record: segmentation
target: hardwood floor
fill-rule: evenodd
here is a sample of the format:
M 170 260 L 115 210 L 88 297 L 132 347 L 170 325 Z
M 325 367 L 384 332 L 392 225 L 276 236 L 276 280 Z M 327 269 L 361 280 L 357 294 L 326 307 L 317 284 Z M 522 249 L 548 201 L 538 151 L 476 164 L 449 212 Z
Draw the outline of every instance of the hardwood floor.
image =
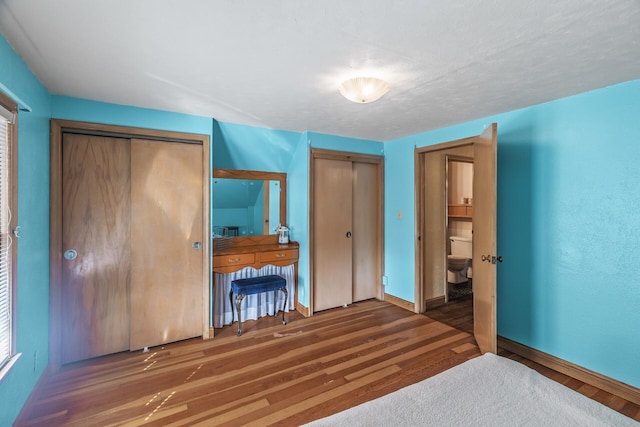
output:
M 480 354 L 471 333 L 473 319 L 470 313 L 470 300 L 451 303 L 424 316 L 415 314 L 385 302 L 368 301 L 320 313 L 309 319 L 294 312 L 287 314 L 288 325 L 283 326 L 277 318 L 269 317 L 243 323 L 243 336 L 236 337 L 236 325 L 217 330 L 215 340 L 194 339 L 154 348 L 149 352 L 122 353 L 64 366 L 59 373 L 44 375 L 15 425 L 76 426 L 137 425 L 178 426 L 185 425 L 299 425 L 381 396 L 434 375 Z M 543 374 L 640 421 L 640 407 L 550 371 Z M 508 352 L 500 354 L 518 360 L 518 356 Z

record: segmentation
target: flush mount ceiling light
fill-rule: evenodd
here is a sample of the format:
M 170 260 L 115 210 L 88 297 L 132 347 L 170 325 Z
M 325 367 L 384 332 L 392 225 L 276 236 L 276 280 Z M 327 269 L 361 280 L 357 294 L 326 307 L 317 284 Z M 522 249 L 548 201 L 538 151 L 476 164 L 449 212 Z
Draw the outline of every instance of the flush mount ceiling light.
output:
M 372 77 L 357 77 L 343 81 L 339 88 L 340 93 L 346 98 L 356 103 L 368 103 L 373 102 L 379 99 L 388 92 L 389 86 L 386 82 L 380 79 Z

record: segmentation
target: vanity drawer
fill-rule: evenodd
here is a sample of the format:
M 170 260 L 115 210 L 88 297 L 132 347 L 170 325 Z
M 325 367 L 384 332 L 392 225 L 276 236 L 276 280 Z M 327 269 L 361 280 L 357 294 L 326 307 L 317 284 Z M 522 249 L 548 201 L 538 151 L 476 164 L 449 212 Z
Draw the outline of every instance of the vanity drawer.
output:
M 259 253 L 261 263 L 262 262 L 270 262 L 297 259 L 298 255 L 298 251 L 295 249 L 286 249 L 284 250 L 276 251 L 272 251 Z
M 251 253 L 247 254 L 238 254 L 219 256 L 213 256 L 213 263 L 214 267 L 220 267 L 238 265 L 249 264 L 253 264 L 255 261 L 255 253 Z

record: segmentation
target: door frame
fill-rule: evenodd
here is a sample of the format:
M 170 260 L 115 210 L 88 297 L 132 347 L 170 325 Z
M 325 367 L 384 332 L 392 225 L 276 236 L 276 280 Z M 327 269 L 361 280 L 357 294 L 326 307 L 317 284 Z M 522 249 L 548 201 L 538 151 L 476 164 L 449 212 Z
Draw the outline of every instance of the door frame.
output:
M 63 133 L 70 132 L 91 135 L 102 135 L 129 138 L 138 138 L 169 142 L 195 143 L 203 146 L 203 189 L 202 193 L 203 209 L 203 228 L 202 253 L 203 258 L 202 285 L 203 298 L 202 317 L 202 337 L 206 339 L 213 337 L 213 330 L 210 326 L 210 288 L 211 266 L 210 231 L 210 139 L 209 135 L 158 130 L 57 119 L 51 119 L 50 124 L 50 283 L 50 317 L 49 362 L 53 371 L 60 367 L 62 359 L 61 345 L 62 339 L 61 311 L 62 307 L 62 228 L 62 147 Z
M 415 240 L 415 265 L 414 310 L 417 313 L 424 313 L 426 309 L 424 281 L 425 269 L 423 264 L 424 256 L 427 250 L 425 241 L 420 237 L 425 235 L 425 200 L 426 183 L 425 162 L 427 153 L 440 152 L 462 147 L 467 146 L 473 146 L 476 137 L 469 137 L 461 139 L 424 147 L 414 149 L 415 191 L 415 234 L 417 237 Z M 446 203 L 443 203 L 444 210 L 443 215 L 446 221 Z M 443 198 L 446 194 L 446 190 L 441 187 Z M 442 260 L 446 273 L 446 258 Z M 445 236 L 443 236 L 442 244 L 446 246 Z M 446 163 L 446 155 L 444 160 Z
M 313 316 L 315 310 L 314 305 L 314 226 L 315 222 L 314 217 L 314 193 L 315 189 L 314 176 L 314 161 L 316 158 L 333 160 L 368 163 L 376 164 L 378 168 L 377 179 L 379 204 L 377 212 L 380 223 L 378 230 L 376 254 L 377 267 L 376 278 L 376 290 L 378 300 L 384 300 L 384 295 L 382 283 L 382 279 L 384 268 L 384 157 L 376 155 L 333 150 L 312 148 L 310 151 L 309 162 L 309 267 L 309 316 Z
M 497 352 L 496 307 L 496 296 L 497 284 L 495 267 L 497 234 L 496 224 L 497 206 L 496 202 L 497 192 L 496 184 L 497 162 L 496 156 L 491 162 L 484 164 L 492 164 L 494 169 L 483 167 L 483 160 L 477 156 L 488 159 L 492 152 L 494 157 L 497 149 L 497 124 L 493 123 L 480 135 L 465 138 L 414 150 L 416 215 L 415 230 L 416 235 L 415 244 L 415 302 L 414 311 L 421 313 L 426 310 L 425 291 L 425 256 L 428 250 L 426 239 L 421 239 L 426 230 L 425 219 L 426 169 L 425 162 L 427 154 L 439 151 L 445 154 L 444 161 L 448 150 L 472 145 L 474 162 L 474 212 L 473 225 L 481 224 L 475 220 L 479 205 L 483 205 L 483 229 L 477 228 L 485 234 L 479 242 L 477 235 L 474 239 L 473 255 L 474 276 L 481 272 L 478 266 L 484 268 L 485 264 L 478 259 L 479 250 L 489 251 L 493 270 L 483 270 L 487 280 L 482 280 L 483 285 L 474 292 L 474 335 L 482 352 Z M 488 181 L 482 185 L 493 187 L 493 193 L 489 190 L 484 198 L 477 189 L 479 185 L 478 170 L 484 170 Z M 447 205 L 443 202 L 443 217 L 446 218 Z M 446 190 L 442 185 L 438 190 L 444 197 Z M 446 275 L 446 256 L 442 261 Z M 480 248 L 483 242 L 491 247 Z M 485 199 L 487 203 L 479 203 Z M 474 285 L 479 282 L 474 279 Z

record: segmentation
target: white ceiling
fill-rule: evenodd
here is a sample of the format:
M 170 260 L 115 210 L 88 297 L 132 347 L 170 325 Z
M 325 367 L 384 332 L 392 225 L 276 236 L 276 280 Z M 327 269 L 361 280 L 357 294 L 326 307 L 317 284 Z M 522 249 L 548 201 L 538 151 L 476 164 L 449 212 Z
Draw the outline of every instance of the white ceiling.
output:
M 293 131 L 310 131 L 384 141 L 524 107 L 640 77 L 640 0 L 482 0 L 107 0 L 0 0 L 0 31 L 51 93 L 55 94 L 212 117 L 220 121 Z M 392 89 L 379 101 L 369 104 L 355 104 L 339 96 L 337 86 L 343 79 L 363 74 L 387 79 Z

